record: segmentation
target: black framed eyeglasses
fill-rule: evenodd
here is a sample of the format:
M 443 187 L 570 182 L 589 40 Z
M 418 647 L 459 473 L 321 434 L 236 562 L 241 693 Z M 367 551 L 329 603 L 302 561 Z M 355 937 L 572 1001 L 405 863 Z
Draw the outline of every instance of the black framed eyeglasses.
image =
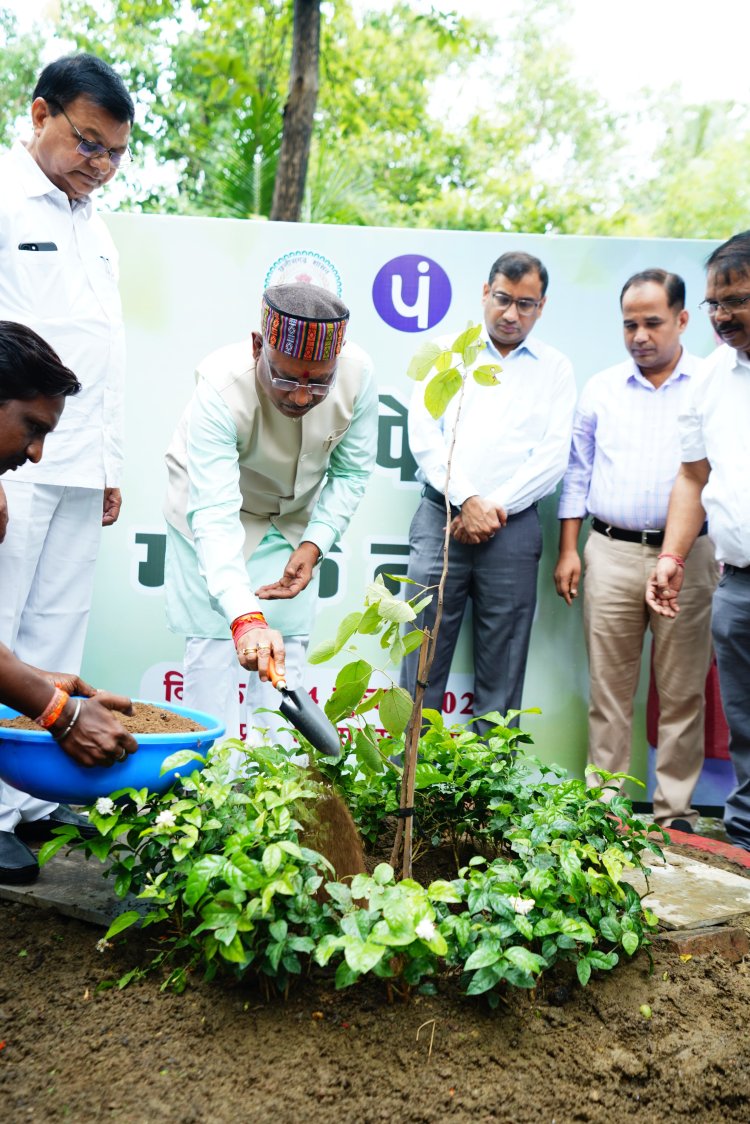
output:
M 60 110 L 79 141 L 75 151 L 87 159 L 96 160 L 106 156 L 110 165 L 116 169 L 122 168 L 130 164 L 132 157 L 129 147 L 124 150 L 108 148 L 98 143 L 85 138 L 69 117 L 62 105 L 56 102 L 51 102 Z
M 744 307 L 750 299 L 750 294 L 744 296 L 728 297 L 720 301 L 713 299 L 706 299 L 701 302 L 698 307 L 707 311 L 709 315 L 713 315 L 720 309 L 728 315 Z
M 332 374 L 328 382 L 305 381 L 292 379 L 280 376 L 275 373 L 275 368 L 268 356 L 267 351 L 264 344 L 263 352 L 272 386 L 277 390 L 290 393 L 303 389 L 307 391 L 314 397 L 322 398 L 326 396 L 336 383 L 336 369 Z
M 492 290 L 490 294 L 494 305 L 499 311 L 507 311 L 514 303 L 520 316 L 525 317 L 531 316 L 538 308 L 543 301 L 530 298 L 513 298 L 505 292 Z

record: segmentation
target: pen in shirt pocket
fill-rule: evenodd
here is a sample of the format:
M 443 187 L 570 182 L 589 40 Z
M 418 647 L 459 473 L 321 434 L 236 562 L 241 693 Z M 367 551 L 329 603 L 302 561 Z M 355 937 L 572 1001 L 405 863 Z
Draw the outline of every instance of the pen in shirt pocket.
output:
M 23 242 L 18 245 L 18 249 L 22 251 L 31 251 L 35 252 L 42 251 L 57 251 L 58 247 L 54 242 Z

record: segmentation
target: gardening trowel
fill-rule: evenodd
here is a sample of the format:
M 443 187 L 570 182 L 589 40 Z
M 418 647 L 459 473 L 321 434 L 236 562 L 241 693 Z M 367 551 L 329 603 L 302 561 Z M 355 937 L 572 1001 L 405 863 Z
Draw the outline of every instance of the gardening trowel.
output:
M 336 729 L 322 710 L 318 707 L 304 688 L 289 690 L 285 679 L 278 674 L 273 658 L 269 659 L 268 671 L 271 682 L 280 693 L 282 697 L 279 709 L 292 726 L 318 751 L 328 756 L 339 757 L 341 752 L 340 738 Z

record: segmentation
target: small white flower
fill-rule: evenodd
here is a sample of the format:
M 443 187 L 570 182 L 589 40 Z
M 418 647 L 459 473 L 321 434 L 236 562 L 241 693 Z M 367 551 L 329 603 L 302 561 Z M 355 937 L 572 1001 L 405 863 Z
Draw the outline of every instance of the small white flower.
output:
M 105 937 L 96 942 L 96 950 L 101 953 L 103 953 L 112 947 L 112 944 Z
M 116 808 L 113 800 L 107 797 L 101 797 L 96 800 L 95 806 L 97 813 L 101 816 L 107 816 L 112 814 Z
M 174 813 L 168 809 L 160 812 L 155 819 L 155 826 L 163 828 L 170 828 L 176 826 L 176 819 Z
M 520 897 L 510 897 L 510 903 L 516 913 L 524 915 L 528 913 L 536 904 L 534 899 L 527 899 Z
M 415 930 L 416 936 L 423 940 L 428 941 L 432 940 L 436 934 L 437 930 L 433 922 L 428 918 L 423 918 L 417 925 Z

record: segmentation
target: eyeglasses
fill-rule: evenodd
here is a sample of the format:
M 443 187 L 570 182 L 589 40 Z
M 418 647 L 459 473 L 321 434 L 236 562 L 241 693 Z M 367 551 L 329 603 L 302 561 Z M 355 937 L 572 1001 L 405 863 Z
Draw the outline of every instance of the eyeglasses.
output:
M 71 120 L 61 104 L 52 102 L 58 107 L 80 141 L 75 150 L 87 159 L 99 159 L 106 156 L 110 165 L 116 169 L 127 166 L 131 161 L 132 157 L 128 147 L 124 150 L 108 148 L 96 142 L 87 140 Z
M 542 303 L 542 300 L 537 300 L 530 298 L 513 298 L 508 294 L 501 291 L 491 291 L 490 295 L 496 308 L 500 311 L 505 311 L 515 304 L 519 315 L 522 317 L 527 317 L 532 315 Z
M 304 381 L 291 379 L 275 374 L 275 368 L 268 357 L 267 352 L 264 345 L 263 354 L 267 365 L 272 386 L 277 390 L 290 393 L 303 389 L 309 392 L 313 397 L 320 398 L 325 397 L 336 383 L 336 369 L 327 382 Z
M 721 301 L 710 299 L 706 299 L 701 302 L 698 307 L 707 311 L 709 315 L 714 315 L 720 308 L 725 314 L 730 315 L 739 309 L 743 308 L 750 299 L 750 294 L 745 296 L 729 297 Z

